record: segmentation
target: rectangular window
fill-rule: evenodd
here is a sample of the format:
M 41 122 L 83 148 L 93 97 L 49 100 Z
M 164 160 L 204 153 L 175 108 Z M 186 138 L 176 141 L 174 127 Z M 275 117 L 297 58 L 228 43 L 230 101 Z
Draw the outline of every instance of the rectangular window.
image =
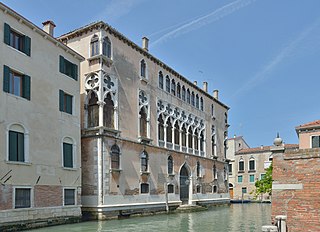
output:
M 29 56 L 31 55 L 31 39 L 27 36 L 19 33 L 11 28 L 9 24 L 4 23 L 4 43 L 24 53 Z
M 31 189 L 29 188 L 16 188 L 15 191 L 15 208 L 30 208 L 31 206 Z
M 19 132 L 13 131 L 9 131 L 9 161 L 23 162 L 25 161 L 24 152 L 24 134 Z
M 244 171 L 244 161 L 239 161 L 239 171 Z
M 75 189 L 64 189 L 64 205 L 75 205 Z
M 260 174 L 260 180 L 264 179 L 265 175 L 266 174 Z
M 65 143 L 63 143 L 63 166 L 69 168 L 73 168 L 73 144 Z
M 312 148 L 319 148 L 320 146 L 320 136 L 312 136 Z
M 168 193 L 174 193 L 174 185 L 170 184 L 168 186 Z
M 242 187 L 242 193 L 247 193 L 247 188 L 246 187 Z
M 251 183 L 255 182 L 255 176 L 253 175 L 251 175 L 249 176 L 250 180 Z
M 3 78 L 3 91 L 11 94 L 25 98 L 29 100 L 30 100 L 30 76 L 21 74 L 9 68 L 8 66 L 4 65 Z
M 69 61 L 62 56 L 60 56 L 59 59 L 59 71 L 64 74 L 65 74 L 70 77 L 77 81 L 78 77 L 78 66 Z
M 61 112 L 65 112 L 71 114 L 72 114 L 72 106 L 73 96 L 70 95 L 65 93 L 64 91 L 60 90 L 59 91 L 59 109 Z
M 145 183 L 142 183 L 141 186 L 141 191 L 142 195 L 144 193 L 149 193 L 149 184 Z
M 238 183 L 242 183 L 243 181 L 243 176 L 241 175 L 242 176 L 238 176 Z
M 249 163 L 249 171 L 254 171 L 255 169 L 255 160 L 250 160 Z
M 229 164 L 228 167 L 229 175 L 232 175 L 232 164 Z

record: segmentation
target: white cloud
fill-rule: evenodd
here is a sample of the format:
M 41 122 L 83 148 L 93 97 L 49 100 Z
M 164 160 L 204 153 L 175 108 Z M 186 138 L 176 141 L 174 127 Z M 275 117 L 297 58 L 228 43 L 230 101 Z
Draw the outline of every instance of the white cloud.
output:
M 218 21 L 225 17 L 246 6 L 257 0 L 237 0 L 221 7 L 208 14 L 204 16 L 198 17 L 187 22 L 175 29 L 170 31 L 159 38 L 152 43 L 151 42 L 150 47 L 153 47 L 160 43 L 172 38 L 174 38 L 186 33 L 187 33 L 205 26 L 208 24 Z M 172 26 L 165 29 L 160 30 L 163 31 L 167 29 L 172 27 Z M 152 35 L 160 33 L 158 32 L 154 33 Z

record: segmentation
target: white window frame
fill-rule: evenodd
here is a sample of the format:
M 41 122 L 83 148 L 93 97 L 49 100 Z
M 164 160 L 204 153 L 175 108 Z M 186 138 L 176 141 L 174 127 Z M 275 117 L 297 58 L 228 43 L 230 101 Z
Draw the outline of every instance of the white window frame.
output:
M 63 197 L 62 202 L 63 200 L 62 205 L 67 207 L 69 206 L 73 207 L 71 206 L 76 206 L 78 204 L 77 201 L 77 188 L 75 187 L 63 187 L 62 197 L 62 199 Z M 75 204 L 73 205 L 65 205 L 65 190 L 74 190 L 75 195 L 74 196 L 75 200 Z
M 76 154 L 77 154 L 77 145 L 74 138 L 70 136 L 64 136 L 61 141 L 61 167 L 64 169 L 70 170 L 74 170 L 78 168 L 78 162 Z M 67 143 L 72 144 L 73 149 L 72 153 L 73 152 L 72 156 L 73 160 L 73 166 L 72 168 L 68 167 L 64 167 L 64 158 L 63 147 L 63 143 Z M 72 142 L 69 142 L 70 141 Z
M 15 209 L 27 209 L 34 208 L 34 191 L 33 187 L 29 186 L 25 186 L 15 185 L 17 186 L 13 186 L 13 190 L 12 197 L 13 195 L 12 204 L 12 208 Z M 16 189 L 30 189 L 30 207 L 22 208 L 16 208 L 15 206 L 16 202 L 15 201 Z
M 148 182 L 140 182 L 139 185 L 139 194 L 142 195 L 150 195 L 150 183 Z M 142 193 L 141 190 L 141 185 L 143 184 L 147 184 L 148 186 L 148 191 L 149 189 L 148 193 Z

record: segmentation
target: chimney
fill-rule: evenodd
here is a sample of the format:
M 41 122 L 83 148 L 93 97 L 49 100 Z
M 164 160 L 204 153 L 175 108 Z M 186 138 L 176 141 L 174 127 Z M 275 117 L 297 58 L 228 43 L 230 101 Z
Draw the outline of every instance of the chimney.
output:
M 218 99 L 218 95 L 219 91 L 218 90 L 214 90 L 213 93 L 213 99 L 214 97 L 217 101 Z
M 206 92 L 208 92 L 208 83 L 207 82 L 203 82 L 203 90 Z
M 53 37 L 54 35 L 54 29 L 56 26 L 53 21 L 49 20 L 47 21 L 46 21 L 42 23 L 43 25 L 43 30 Z
M 148 51 L 148 47 L 149 39 L 147 37 L 143 37 L 142 40 L 142 48 L 146 51 Z
M 197 85 L 197 81 L 194 81 L 193 83 L 196 87 Z

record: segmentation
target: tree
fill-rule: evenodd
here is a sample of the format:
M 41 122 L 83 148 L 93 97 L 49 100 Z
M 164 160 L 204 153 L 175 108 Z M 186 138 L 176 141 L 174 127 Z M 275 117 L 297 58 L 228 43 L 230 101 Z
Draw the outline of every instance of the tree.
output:
M 266 193 L 267 193 L 270 195 L 271 195 L 272 187 L 272 172 L 273 168 L 272 163 L 267 170 L 265 175 L 262 179 L 255 182 L 255 185 L 256 189 L 250 193 L 254 195 L 255 200 L 259 195 Z

